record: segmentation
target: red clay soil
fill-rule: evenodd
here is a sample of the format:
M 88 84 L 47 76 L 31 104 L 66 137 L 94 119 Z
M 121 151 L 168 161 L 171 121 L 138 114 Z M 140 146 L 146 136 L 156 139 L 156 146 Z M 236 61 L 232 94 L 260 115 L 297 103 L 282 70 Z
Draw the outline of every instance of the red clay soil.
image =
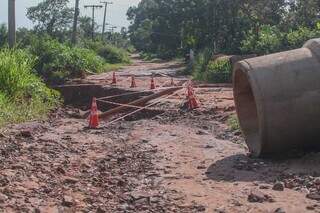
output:
M 196 94 L 201 104 L 200 108 L 194 111 L 187 111 L 182 107 L 185 101 L 185 89 L 156 105 L 161 111 L 148 116 L 142 113 L 111 125 L 106 122 L 101 122 L 101 128 L 96 130 L 88 130 L 88 120 L 78 118 L 78 110 L 72 107 L 64 107 L 53 113 L 48 120 L 31 122 L 17 125 L 11 125 L 1 130 L 0 142 L 0 212 L 188 212 L 320 212 L 319 195 L 320 184 L 319 169 L 320 154 L 316 153 L 307 154 L 293 153 L 293 157 L 279 160 L 255 159 L 248 155 L 246 146 L 240 132 L 230 130 L 226 123 L 230 115 L 235 114 L 232 96 L 232 88 L 196 88 Z M 155 78 L 160 85 L 174 76 L 174 81 L 182 84 L 187 80 L 187 76 L 176 76 L 174 72 L 182 68 L 178 62 L 149 63 L 136 60 L 134 64 L 118 72 L 119 86 L 128 87 L 128 79 L 131 74 L 137 75 L 137 90 L 147 90 L 151 72 L 156 76 L 165 76 Z M 89 77 L 81 81 L 108 85 L 112 73 L 108 73 Z

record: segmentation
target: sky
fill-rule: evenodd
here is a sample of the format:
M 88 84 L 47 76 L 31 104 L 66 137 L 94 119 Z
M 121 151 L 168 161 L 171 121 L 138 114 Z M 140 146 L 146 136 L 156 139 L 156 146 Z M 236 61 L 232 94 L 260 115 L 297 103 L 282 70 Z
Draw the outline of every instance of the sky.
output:
M 139 0 L 107 0 L 113 2 L 113 5 L 108 5 L 107 22 L 113 25 L 118 26 L 122 26 L 126 27 L 130 24 L 127 20 L 126 13 L 127 9 L 131 6 L 136 5 L 141 1 Z M 43 1 L 44 0 L 16 0 L 16 21 L 17 27 L 24 27 L 31 28 L 33 25 L 31 21 L 27 19 L 26 15 L 26 11 L 28 7 L 34 6 Z M 0 23 L 7 23 L 8 9 L 8 0 L 0 0 Z M 91 17 L 92 11 L 91 9 L 85 9 L 84 6 L 86 4 L 99 4 L 100 0 L 80 0 L 80 13 L 83 17 L 83 15 L 87 15 Z M 103 19 L 104 9 L 97 9 L 96 12 L 96 22 L 100 25 L 102 25 Z M 70 0 L 70 7 L 74 7 L 74 0 Z M 120 30 L 120 27 L 117 28 Z

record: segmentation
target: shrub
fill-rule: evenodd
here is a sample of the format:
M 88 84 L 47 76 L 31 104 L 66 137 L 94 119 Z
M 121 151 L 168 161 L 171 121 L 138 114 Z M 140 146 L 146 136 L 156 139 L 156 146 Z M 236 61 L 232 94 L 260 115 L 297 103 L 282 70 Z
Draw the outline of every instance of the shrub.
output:
M 262 26 L 261 26 L 258 33 L 254 30 L 250 30 L 246 35 L 246 39 L 241 42 L 241 50 L 245 53 L 253 53 L 261 55 L 268 54 L 281 51 L 283 48 L 283 40 L 285 36 L 284 35 L 279 29 L 279 28 L 275 26 L 264 25 Z
M 232 81 L 232 67 L 228 59 L 221 59 L 223 60 L 211 61 L 210 61 L 207 67 L 207 71 L 205 73 L 205 79 L 209 81 L 209 82 L 218 83 L 231 83 Z
M 5 49 L 0 52 L 0 105 L 1 109 L 0 118 L 0 125 L 11 122 L 22 121 L 30 119 L 44 115 L 46 112 L 54 107 L 58 104 L 58 93 L 46 87 L 44 83 L 33 73 L 33 67 L 35 63 L 35 58 L 29 55 L 26 51 L 20 50 L 11 50 Z
M 107 44 L 103 46 L 99 48 L 98 47 L 97 54 L 106 60 L 106 62 L 113 64 L 120 63 L 130 63 L 130 59 L 128 53 L 124 50 Z
M 214 61 L 210 60 L 212 59 L 212 52 L 210 49 L 206 49 L 197 54 L 195 61 L 192 68 L 192 73 L 195 79 L 199 80 L 206 81 L 213 83 L 231 83 L 232 81 L 232 67 L 228 59 L 222 59 Z
M 77 48 L 62 44 L 55 40 L 47 39 L 41 39 L 32 43 L 30 48 L 30 52 L 38 58 L 36 66 L 36 69 L 39 74 L 45 77 L 45 79 L 52 83 L 58 83 L 62 82 L 66 79 L 72 77 L 81 77 L 86 70 L 91 72 L 98 73 L 102 71 L 104 65 L 104 61 L 101 57 L 97 56 L 95 52 L 91 50 L 83 48 Z
M 5 47 L 7 44 L 8 34 L 8 30 L 6 25 L 4 24 L 0 24 L 0 48 Z
M 315 38 L 320 36 L 320 32 L 319 29 L 312 29 L 305 27 L 300 27 L 296 30 L 292 30 L 287 34 L 286 38 L 290 49 L 301 48 L 305 42 L 309 40 L 310 39 Z
M 95 51 L 100 57 L 104 58 L 107 63 L 115 64 L 118 63 L 130 63 L 130 59 L 127 51 L 121 48 L 119 48 L 110 44 L 107 44 L 102 42 L 94 41 L 96 42 L 91 41 L 87 41 L 83 43 L 84 47 Z
M 209 48 L 207 48 L 202 50 L 197 54 L 196 54 L 194 62 L 190 65 L 192 66 L 190 69 L 193 74 L 195 78 L 201 80 L 202 76 L 203 73 L 206 72 L 208 64 L 211 59 L 213 55 L 213 51 Z
M 240 130 L 240 125 L 238 119 L 236 115 L 233 115 L 229 117 L 227 121 L 227 124 L 231 130 L 235 131 Z

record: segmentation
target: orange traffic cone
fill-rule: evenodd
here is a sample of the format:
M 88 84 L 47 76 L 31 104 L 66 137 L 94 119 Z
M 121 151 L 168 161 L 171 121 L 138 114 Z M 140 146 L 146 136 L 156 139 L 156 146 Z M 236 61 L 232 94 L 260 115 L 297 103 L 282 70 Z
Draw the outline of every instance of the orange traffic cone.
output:
M 91 112 L 90 111 L 89 124 L 89 128 L 94 129 L 98 127 L 99 125 L 99 121 L 98 110 L 95 96 L 92 101 Z
M 191 110 L 198 108 L 199 108 L 199 105 L 196 99 L 194 94 L 194 90 L 192 86 L 190 84 L 187 88 L 187 92 L 188 104 L 188 109 Z
M 151 83 L 150 88 L 151 90 L 155 89 L 155 82 L 153 77 L 151 77 Z
M 133 75 L 131 79 L 133 80 L 131 80 L 131 84 L 130 88 L 134 88 L 138 86 L 136 86 L 135 78 Z
M 116 75 L 114 71 L 113 73 L 112 84 L 116 84 L 117 82 Z

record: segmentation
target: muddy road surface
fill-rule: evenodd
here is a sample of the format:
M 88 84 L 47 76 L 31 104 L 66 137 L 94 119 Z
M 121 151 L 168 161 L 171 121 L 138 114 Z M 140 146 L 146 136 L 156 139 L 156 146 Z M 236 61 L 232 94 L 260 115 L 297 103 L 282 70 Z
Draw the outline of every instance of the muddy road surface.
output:
M 183 107 L 185 100 L 185 88 L 154 105 L 156 109 L 144 111 L 111 124 L 109 122 L 126 113 L 119 114 L 102 121 L 99 129 L 88 129 L 88 120 L 81 118 L 79 109 L 83 110 L 88 109 L 89 103 L 65 106 L 53 112 L 46 121 L 34 121 L 17 125 L 11 125 L 1 129 L 0 140 L 0 206 L 1 212 L 119 212 L 252 212 L 320 212 L 320 186 L 319 169 L 320 155 L 316 153 L 302 154 L 297 152 L 290 158 L 276 160 L 251 158 L 247 151 L 241 132 L 231 130 L 227 124 L 230 116 L 234 115 L 232 87 L 206 87 L 195 89 L 197 99 L 200 101 L 200 108 L 189 112 Z M 112 73 L 97 75 L 74 81 L 70 85 L 78 83 L 103 85 L 108 96 L 108 88 L 116 88 L 123 93 L 128 92 L 149 90 L 150 76 L 154 75 L 158 87 L 169 85 L 172 76 L 176 85 L 184 85 L 189 77 L 178 74 L 184 67 L 178 62 L 145 62 L 135 59 L 133 64 L 116 73 L 118 80 L 117 85 L 110 86 Z M 131 75 L 135 75 L 137 88 L 130 89 Z M 95 96 L 94 91 L 88 95 Z

